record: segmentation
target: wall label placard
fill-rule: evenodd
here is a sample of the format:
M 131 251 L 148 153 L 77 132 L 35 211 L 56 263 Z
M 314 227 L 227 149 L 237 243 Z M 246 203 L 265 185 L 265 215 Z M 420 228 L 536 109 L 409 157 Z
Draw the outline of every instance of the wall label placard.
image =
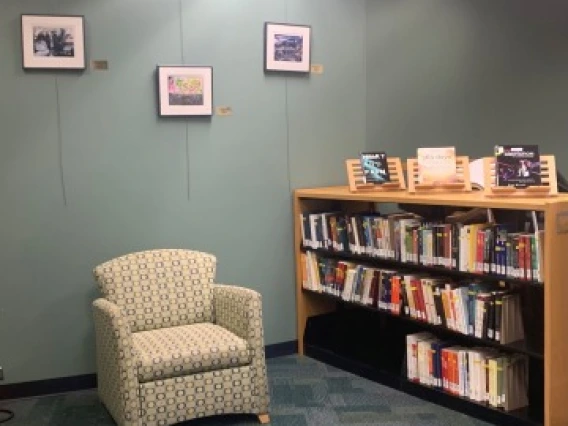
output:
M 107 60 L 93 60 L 92 63 L 92 69 L 95 70 L 103 70 L 105 71 L 109 69 L 109 65 Z
M 221 116 L 229 116 L 233 115 L 233 112 L 231 107 L 229 106 L 218 106 L 220 107 L 216 107 L 216 115 Z
M 314 74 L 319 75 L 323 74 L 324 70 L 324 66 L 321 64 L 312 64 L 311 67 L 311 73 Z

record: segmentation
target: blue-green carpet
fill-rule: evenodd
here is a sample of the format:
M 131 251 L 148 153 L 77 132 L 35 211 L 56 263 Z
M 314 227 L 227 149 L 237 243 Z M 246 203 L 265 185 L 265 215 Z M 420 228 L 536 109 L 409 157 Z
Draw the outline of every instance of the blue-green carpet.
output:
M 321 426 L 342 425 L 361 426 L 365 425 L 398 426 L 488 426 L 489 424 L 441 407 L 356 376 L 306 357 L 290 356 L 268 359 L 268 366 L 272 400 L 270 417 L 272 426 Z M 99 401 L 95 389 L 78 392 L 18 400 L 0 401 L 0 408 L 10 408 L 17 416 L 5 426 L 111 426 L 115 423 Z M 208 426 L 219 425 L 250 426 L 259 424 L 255 416 L 242 415 L 193 420 L 182 424 L 189 426 Z

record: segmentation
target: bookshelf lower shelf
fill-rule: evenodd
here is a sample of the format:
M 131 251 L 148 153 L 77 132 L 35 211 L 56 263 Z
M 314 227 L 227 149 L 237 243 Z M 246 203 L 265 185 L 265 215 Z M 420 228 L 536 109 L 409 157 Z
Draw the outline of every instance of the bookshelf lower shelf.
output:
M 448 394 L 437 389 L 427 387 L 408 381 L 397 372 L 378 369 L 374 367 L 347 357 L 337 354 L 330 350 L 314 345 L 306 344 L 305 349 L 306 356 L 359 376 L 436 404 L 479 419 L 504 426 L 542 426 L 542 421 L 531 417 L 529 409 L 524 409 L 507 412 L 463 398 Z
M 531 414 L 529 408 L 506 412 L 502 410 L 461 397 L 449 394 L 441 390 L 421 385 L 402 378 L 400 382 L 400 390 L 406 393 L 465 414 L 502 425 L 520 426 L 521 425 L 542 425 L 542 422 L 535 419 L 531 419 Z
M 509 412 L 454 395 L 448 394 L 441 390 L 411 382 L 406 379 L 405 336 L 417 330 L 415 323 L 399 321 L 396 317 L 380 315 L 376 310 L 338 308 L 337 312 L 310 317 L 306 325 L 306 332 L 304 336 L 304 354 L 309 357 L 381 384 L 445 407 L 497 425 L 508 426 L 534 426 L 543 424 L 542 396 L 533 391 L 530 397 L 531 405 L 523 409 Z M 542 360 L 532 360 L 533 368 L 537 370 L 542 369 Z M 541 388 L 540 383 L 535 383 L 534 390 Z M 537 373 L 535 382 L 540 379 Z
M 401 379 L 400 375 L 396 372 L 378 368 L 351 358 L 339 355 L 333 351 L 316 345 L 309 344 L 305 346 L 305 354 L 309 357 L 320 361 L 351 373 L 368 379 L 392 388 L 399 388 Z

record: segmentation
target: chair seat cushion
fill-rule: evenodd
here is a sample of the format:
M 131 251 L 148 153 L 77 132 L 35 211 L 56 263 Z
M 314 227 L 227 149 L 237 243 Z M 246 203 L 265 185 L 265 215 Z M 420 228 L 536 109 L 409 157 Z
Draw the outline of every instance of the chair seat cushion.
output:
M 208 371 L 243 366 L 251 363 L 251 352 L 246 341 L 220 326 L 210 323 L 194 324 L 133 333 L 133 345 L 138 357 L 137 370 L 139 383 L 178 377 Z

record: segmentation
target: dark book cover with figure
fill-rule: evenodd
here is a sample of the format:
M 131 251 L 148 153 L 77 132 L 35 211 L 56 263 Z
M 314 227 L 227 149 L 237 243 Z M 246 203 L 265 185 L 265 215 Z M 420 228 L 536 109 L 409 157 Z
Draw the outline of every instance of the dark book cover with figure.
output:
M 513 186 L 517 188 L 522 188 L 541 185 L 541 174 L 539 150 L 537 145 L 499 145 L 495 147 L 495 155 L 496 161 L 495 165 L 496 183 L 497 186 Z
M 365 183 L 381 184 L 390 181 L 390 177 L 387 162 L 387 156 L 385 152 L 369 152 L 360 154 L 361 167 L 364 175 Z

